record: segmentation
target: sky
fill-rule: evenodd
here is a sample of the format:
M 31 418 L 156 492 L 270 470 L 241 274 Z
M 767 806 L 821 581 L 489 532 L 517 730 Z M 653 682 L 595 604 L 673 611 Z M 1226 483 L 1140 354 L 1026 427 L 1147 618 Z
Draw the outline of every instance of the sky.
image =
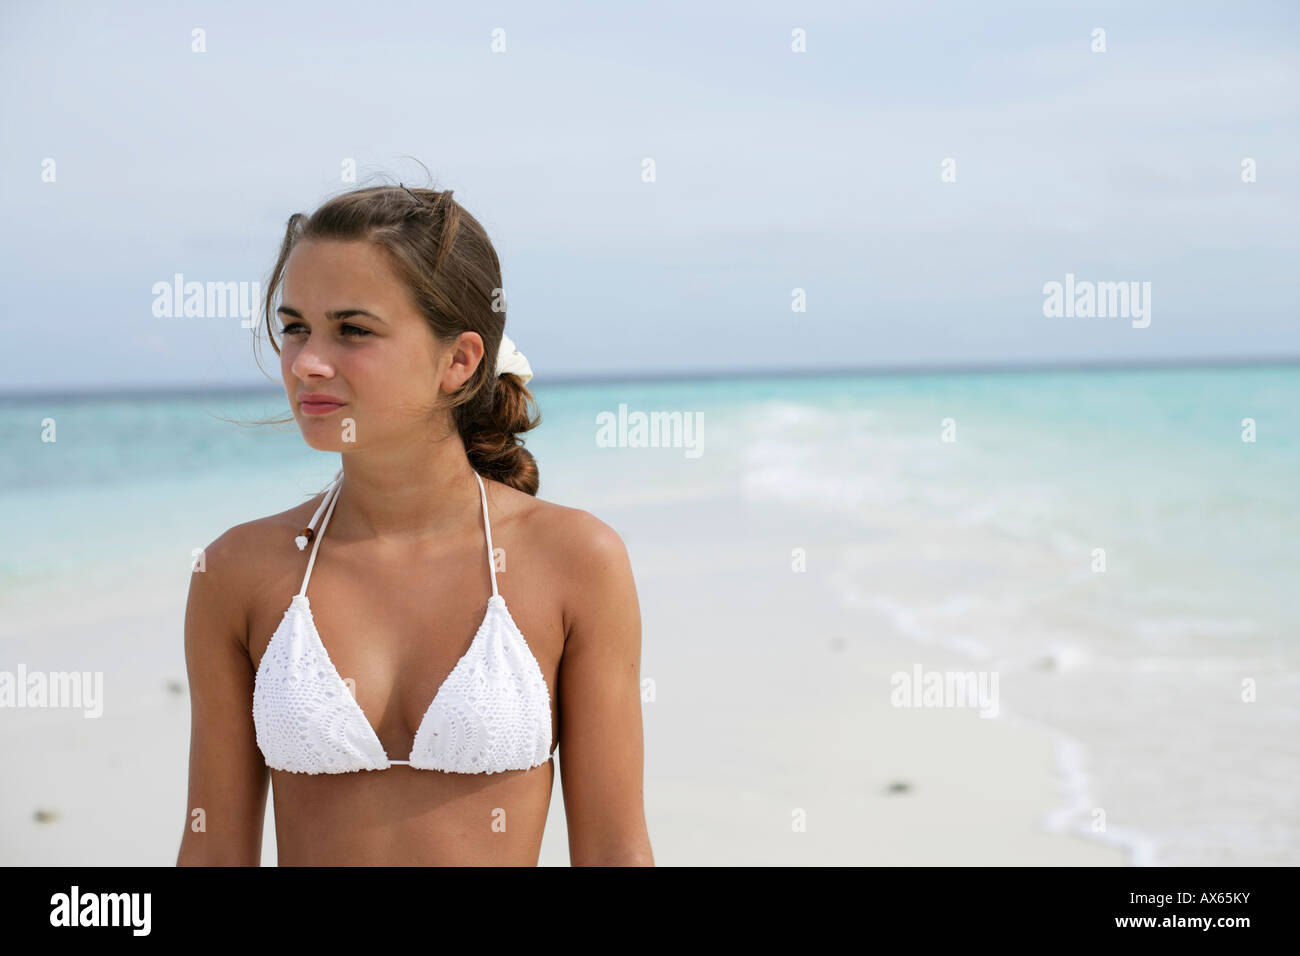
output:
M 356 185 L 389 181 L 448 189 L 488 230 L 502 262 L 510 334 L 540 379 L 749 372 L 1294 358 L 1300 355 L 1300 4 L 1290 3 L 462 3 L 0 3 L 0 272 L 1 392 L 279 385 L 278 357 L 264 340 L 258 351 L 239 317 L 155 315 L 156 283 L 262 282 L 274 264 L 287 218 Z M 1044 315 L 1046 285 L 1071 282 L 1136 282 L 1150 311 L 1145 326 L 1122 315 Z

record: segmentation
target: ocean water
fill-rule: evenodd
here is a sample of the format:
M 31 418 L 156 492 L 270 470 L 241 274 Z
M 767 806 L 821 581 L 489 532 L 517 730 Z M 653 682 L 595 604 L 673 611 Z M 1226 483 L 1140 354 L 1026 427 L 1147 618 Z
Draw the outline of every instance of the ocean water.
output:
M 1042 825 L 1125 847 L 1136 865 L 1292 864 L 1300 860 L 1300 638 L 1293 594 L 1300 558 L 1296 489 L 1300 487 L 1300 439 L 1291 413 L 1300 398 L 1300 368 L 1281 367 L 908 377 L 832 382 L 767 409 L 766 424 L 747 452 L 744 492 L 773 505 L 831 509 L 855 528 L 834 572 L 845 600 L 918 641 L 969 657 L 972 671 L 998 673 L 1002 715 L 1053 730 L 1063 803 Z M 954 420 L 956 442 L 939 440 L 944 419 Z M 1243 442 L 1243 418 L 1255 422 L 1255 442 Z
M 1041 826 L 1123 846 L 1135 864 L 1296 864 L 1300 859 L 1300 644 L 1292 594 L 1300 560 L 1296 492 L 1300 484 L 1300 368 L 1262 367 L 914 374 L 534 386 L 544 423 L 526 438 L 542 469 L 541 497 L 593 512 L 634 505 L 653 509 L 661 532 L 654 544 L 690 563 L 713 546 L 683 514 L 709 501 L 740 501 L 791 529 L 833 526 L 837 531 L 809 544 L 810 573 L 828 575 L 842 604 L 860 613 L 863 643 L 897 633 L 915 642 L 918 664 L 940 651 L 1000 676 L 1000 718 L 1040 725 L 1054 733 L 1062 800 Z M 283 393 L 263 393 L 0 401 L 0 667 L 106 669 L 123 685 L 142 688 L 185 677 L 179 622 L 194 554 L 228 527 L 299 503 L 325 486 L 339 459 L 307 448 L 294 424 L 253 427 L 232 422 L 287 414 Z M 614 445 L 598 443 L 598 415 L 618 416 L 625 412 L 677 412 L 703 424 L 695 445 L 635 446 L 636 432 L 614 429 Z M 773 560 L 789 562 L 788 542 L 774 542 Z M 1254 441 L 1243 441 L 1244 419 L 1254 421 Z

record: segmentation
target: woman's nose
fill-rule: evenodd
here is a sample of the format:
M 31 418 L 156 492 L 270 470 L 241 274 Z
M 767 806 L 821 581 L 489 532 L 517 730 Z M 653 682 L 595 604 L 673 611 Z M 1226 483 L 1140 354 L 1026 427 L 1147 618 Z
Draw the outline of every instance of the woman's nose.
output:
M 330 375 L 331 367 L 327 359 L 309 340 L 299 351 L 291 364 L 291 372 L 300 379 L 305 379 L 313 376 Z

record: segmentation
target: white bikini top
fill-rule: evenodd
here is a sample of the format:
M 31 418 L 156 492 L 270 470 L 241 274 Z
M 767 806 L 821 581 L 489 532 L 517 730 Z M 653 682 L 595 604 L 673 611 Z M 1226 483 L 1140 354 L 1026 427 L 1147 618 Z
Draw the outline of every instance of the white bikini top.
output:
M 470 645 L 439 688 L 421 722 L 407 760 L 390 760 L 371 724 L 339 674 L 319 636 L 306 592 L 318 549 L 342 485 L 341 469 L 313 517 L 306 534 L 315 538 L 300 591 L 292 599 L 258 666 L 253 695 L 253 712 L 257 743 L 270 768 L 310 774 L 386 769 L 393 765 L 455 773 L 487 773 L 532 768 L 550 759 L 552 717 L 549 692 L 540 667 L 497 589 L 485 488 L 479 475 L 492 589 L 484 617 Z M 312 529 L 329 502 L 319 534 Z

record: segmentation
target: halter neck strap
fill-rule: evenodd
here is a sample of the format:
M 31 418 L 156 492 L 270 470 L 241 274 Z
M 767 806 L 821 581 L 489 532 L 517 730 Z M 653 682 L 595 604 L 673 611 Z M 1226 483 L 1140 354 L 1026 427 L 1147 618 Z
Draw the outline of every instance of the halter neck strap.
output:
M 492 585 L 493 597 L 498 595 L 494 556 L 485 487 L 482 477 L 475 470 L 475 474 L 480 487 L 484 519 L 484 526 Z
M 323 536 L 341 491 L 343 474 L 341 469 L 318 507 L 308 527 L 313 533 L 312 549 L 301 586 L 298 594 L 305 597 L 309 581 Z M 495 570 L 495 563 L 485 485 L 481 476 L 475 471 L 475 477 L 479 484 L 484 520 L 484 529 L 493 597 L 497 596 L 499 592 Z M 317 530 L 316 523 L 324 512 L 324 517 Z
M 309 526 L 314 530 L 314 539 L 311 553 L 301 587 L 298 595 L 305 596 L 311 572 L 315 562 L 322 537 L 326 526 L 333 511 L 342 487 L 342 474 L 341 470 L 335 481 L 327 492 Z M 320 517 L 321 511 L 328 501 L 328 508 L 318 531 L 313 528 L 316 519 Z

